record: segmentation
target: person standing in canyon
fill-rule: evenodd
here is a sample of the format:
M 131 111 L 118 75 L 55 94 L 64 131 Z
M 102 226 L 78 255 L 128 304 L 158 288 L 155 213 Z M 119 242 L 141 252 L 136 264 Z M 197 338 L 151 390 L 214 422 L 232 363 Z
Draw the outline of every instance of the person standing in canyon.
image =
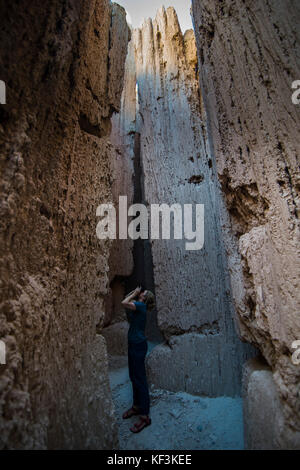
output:
M 122 301 L 122 305 L 129 310 L 128 314 L 128 318 L 130 325 L 128 332 L 128 363 L 130 379 L 132 383 L 133 395 L 133 406 L 123 414 L 123 419 L 127 419 L 135 415 L 139 415 L 140 421 L 135 423 L 130 429 L 135 434 L 151 424 L 151 418 L 149 417 L 150 405 L 150 400 L 145 365 L 145 359 L 148 347 L 147 340 L 145 334 L 147 311 L 153 309 L 155 304 L 154 300 L 154 296 L 152 292 L 141 287 L 137 287 L 134 291 L 128 294 L 126 298 Z

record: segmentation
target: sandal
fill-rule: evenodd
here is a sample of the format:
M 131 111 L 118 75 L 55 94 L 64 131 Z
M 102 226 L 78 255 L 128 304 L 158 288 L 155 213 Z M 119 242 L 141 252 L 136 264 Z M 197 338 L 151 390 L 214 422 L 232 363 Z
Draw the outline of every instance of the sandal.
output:
M 133 433 L 137 433 L 139 432 L 146 427 L 150 425 L 151 425 L 151 420 L 149 417 L 143 418 L 141 415 L 140 420 L 140 421 L 134 424 L 130 429 Z
M 138 415 L 139 413 L 139 411 L 133 407 L 130 408 L 130 409 L 123 413 L 122 417 L 123 419 L 127 419 L 135 415 Z

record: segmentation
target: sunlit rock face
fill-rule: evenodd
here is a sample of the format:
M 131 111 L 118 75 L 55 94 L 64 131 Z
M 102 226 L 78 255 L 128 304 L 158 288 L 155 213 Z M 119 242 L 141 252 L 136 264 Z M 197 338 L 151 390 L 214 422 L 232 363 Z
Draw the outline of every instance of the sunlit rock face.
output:
M 175 240 L 171 229 L 171 240 L 151 240 L 159 328 L 167 341 L 165 345 L 156 347 L 146 359 L 150 383 L 172 390 L 180 390 L 212 396 L 223 395 L 239 395 L 240 389 L 242 364 L 250 353 L 248 347 L 241 343 L 234 327 L 232 306 L 219 224 L 221 208 L 215 169 L 211 158 L 206 131 L 206 118 L 199 91 L 197 53 L 194 35 L 192 29 L 182 35 L 174 8 L 160 8 L 155 20 L 147 20 L 141 28 L 133 31 L 129 54 L 134 54 L 136 69 L 132 68 L 137 84 L 137 110 L 135 131 L 140 137 L 140 157 L 143 173 L 144 202 L 149 205 L 149 214 L 151 204 L 181 204 L 193 204 L 205 204 L 205 240 L 203 249 L 188 251 L 185 246 L 186 240 Z M 131 95 L 136 87 L 134 81 L 127 76 L 125 87 L 131 86 Z
M 200 79 L 209 122 L 209 135 L 224 199 L 230 218 L 224 225 L 228 261 L 235 304 L 243 337 L 258 346 L 272 369 L 280 401 L 274 399 L 282 409 L 285 422 L 275 422 L 272 441 L 275 447 L 299 447 L 300 415 L 299 398 L 300 368 L 291 362 L 292 342 L 300 339 L 299 274 L 300 270 L 299 243 L 299 147 L 300 107 L 292 103 L 292 82 L 300 78 L 300 5 L 297 1 L 260 0 L 255 2 L 249 1 L 225 0 L 221 2 L 213 2 L 209 0 L 193 0 L 193 12 L 199 59 Z M 247 415 L 251 429 L 249 447 L 263 447 L 265 434 L 254 422 L 259 413 L 259 409 Z M 263 380 L 264 374 L 260 374 L 260 379 L 251 381 L 251 388 L 257 387 L 257 392 L 262 398 L 259 407 L 263 408 L 268 398 Z M 252 435 L 256 428 L 257 436 Z
M 118 445 L 113 405 L 108 382 L 106 345 L 103 337 L 96 334 L 96 327 L 104 322 L 104 299 L 107 294 L 110 244 L 99 241 L 96 236 L 96 207 L 112 199 L 111 172 L 112 147 L 109 141 L 112 112 L 119 111 L 129 31 L 125 19 L 125 11 L 107 0 L 32 2 L 24 8 L 22 1 L 0 2 L 1 29 L 0 36 L 0 75 L 7 85 L 7 105 L 0 108 L 1 174 L 1 310 L 0 335 L 7 345 L 7 364 L 0 369 L 0 448 L 112 448 Z

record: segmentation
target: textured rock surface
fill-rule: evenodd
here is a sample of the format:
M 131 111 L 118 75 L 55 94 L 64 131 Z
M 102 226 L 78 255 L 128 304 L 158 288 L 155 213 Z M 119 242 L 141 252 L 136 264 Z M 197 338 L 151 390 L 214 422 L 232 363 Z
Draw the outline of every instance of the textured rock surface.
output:
M 106 341 L 107 347 L 107 351 L 109 355 L 127 355 L 128 349 L 128 344 L 127 340 L 129 325 L 127 321 L 123 321 L 121 322 L 117 322 L 112 324 L 108 326 L 102 330 L 102 334 Z
M 193 13 L 199 56 L 200 79 L 209 121 L 209 132 L 229 218 L 224 217 L 223 222 L 233 292 L 243 337 L 258 346 L 272 369 L 288 430 L 296 435 L 300 430 L 300 414 L 299 399 L 300 369 L 291 362 L 292 342 L 300 338 L 299 274 L 300 270 L 299 243 L 299 149 L 300 107 L 292 104 L 292 82 L 300 77 L 300 6 L 298 1 L 267 0 L 251 1 L 224 0 L 220 2 L 205 0 L 193 0 Z M 267 405 L 268 397 L 259 378 L 256 387 L 261 389 L 261 406 Z M 260 444 L 263 448 L 263 434 L 258 430 L 262 440 Z
M 107 372 L 107 356 L 104 338 L 96 335 L 96 325 L 104 322 L 103 298 L 107 295 L 110 244 L 101 242 L 95 237 L 97 205 L 112 198 L 110 172 L 112 149 L 108 139 L 111 127 L 110 119 L 113 112 L 119 110 L 128 36 L 124 10 L 106 0 L 76 1 L 57 1 L 32 2 L 25 8 L 21 2 L 0 2 L 1 22 L 0 75 L 7 85 L 7 105 L 0 108 L 1 170 L 1 309 L 0 335 L 7 345 L 7 365 L 0 368 L 0 448 L 111 448 L 117 445 L 117 436 Z
M 111 171 L 112 177 L 112 190 L 113 202 L 116 208 L 119 206 L 119 196 L 127 196 L 127 203 L 129 207 L 133 203 L 134 191 L 134 155 L 135 133 L 136 105 L 136 89 L 135 66 L 134 57 L 132 53 L 132 42 L 130 42 L 126 60 L 124 86 L 121 99 L 120 113 L 113 115 L 112 122 L 112 132 L 110 138 L 112 146 Z M 133 260 L 133 242 L 130 238 L 123 240 L 119 238 L 119 233 L 117 233 L 117 238 L 113 242 L 110 252 L 109 267 L 110 294 L 107 298 L 106 305 L 105 326 L 113 322 L 117 322 L 121 319 L 127 319 L 124 310 L 121 306 L 121 301 L 124 297 L 124 279 L 129 277 L 132 272 L 134 267 Z M 119 217 L 119 211 L 117 210 L 117 217 Z
M 215 396 L 224 394 L 233 395 L 240 393 L 241 372 L 242 364 L 249 351 L 239 340 L 233 324 L 233 315 L 223 250 L 218 223 L 220 209 L 217 182 L 207 142 L 206 119 L 199 91 L 196 46 L 193 31 L 188 31 L 182 35 L 174 8 L 161 8 L 155 20 L 147 20 L 141 29 L 134 30 L 133 37 L 135 52 L 139 104 L 136 129 L 141 134 L 141 158 L 143 166 L 145 199 L 150 204 L 205 204 L 205 242 L 203 250 L 187 251 L 183 240 L 158 240 L 151 240 L 158 313 L 158 324 L 168 344 L 153 351 L 147 360 L 150 379 L 157 387 L 164 386 L 174 391 L 183 390 Z M 209 344 L 211 367 L 207 367 L 206 348 Z
M 151 353 L 147 359 L 147 372 L 152 384 L 157 385 L 164 389 L 174 391 L 187 391 L 192 394 L 211 397 L 239 395 L 241 382 L 240 371 L 241 364 L 247 359 L 247 349 L 243 356 L 238 346 L 232 342 L 225 343 L 222 333 L 213 335 L 205 331 L 201 334 L 197 333 L 188 333 L 171 337 L 168 345 L 164 344 L 157 346 Z M 236 361 L 236 357 L 240 361 L 240 365 Z
M 265 364 L 256 359 L 248 362 L 244 368 L 243 383 L 244 409 L 245 447 L 247 449 L 265 450 L 280 449 L 299 449 L 300 432 L 294 432 L 286 425 L 279 398 L 278 389 L 274 381 L 272 370 Z

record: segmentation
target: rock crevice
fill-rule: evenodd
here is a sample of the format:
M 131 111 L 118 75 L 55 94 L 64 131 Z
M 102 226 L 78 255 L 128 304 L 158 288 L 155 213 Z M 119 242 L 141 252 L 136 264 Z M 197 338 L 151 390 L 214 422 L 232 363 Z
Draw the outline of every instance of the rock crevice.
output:
M 127 69 L 124 88 L 125 94 L 133 96 L 137 84 L 136 109 L 134 129 L 140 137 L 140 152 L 142 165 L 144 201 L 148 204 L 185 204 L 205 204 L 205 242 L 203 250 L 186 252 L 185 241 L 174 240 L 171 229 L 171 240 L 151 240 L 154 282 L 157 304 L 158 326 L 167 344 L 154 348 L 147 360 L 149 379 L 154 385 L 174 391 L 183 389 L 191 392 L 210 396 L 227 395 L 234 396 L 240 394 L 242 365 L 246 358 L 254 352 L 240 341 L 234 327 L 233 310 L 229 294 L 229 282 L 225 266 L 226 262 L 218 216 L 222 209 L 220 205 L 220 190 L 210 153 L 206 128 L 206 115 L 199 89 L 197 51 L 194 34 L 191 29 L 182 35 L 175 10 L 171 8 L 160 8 L 154 21 L 147 19 L 140 29 L 133 30 L 127 60 Z M 169 375 L 163 374 L 168 367 Z M 206 362 L 210 354 L 210 365 Z

